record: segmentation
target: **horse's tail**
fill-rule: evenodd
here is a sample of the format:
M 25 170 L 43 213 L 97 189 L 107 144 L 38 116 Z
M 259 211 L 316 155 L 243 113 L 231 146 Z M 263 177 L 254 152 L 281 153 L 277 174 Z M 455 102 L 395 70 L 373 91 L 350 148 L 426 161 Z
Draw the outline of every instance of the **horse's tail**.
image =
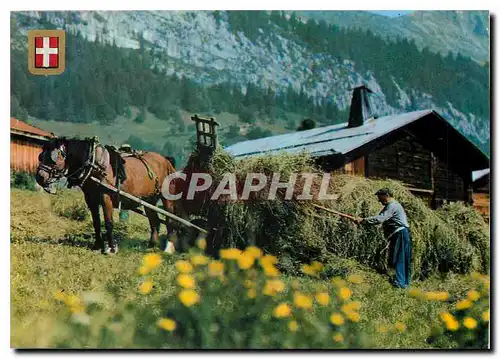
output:
M 171 164 L 175 169 L 176 162 L 175 164 L 175 158 L 170 156 L 164 156 L 164 158 L 166 158 Z

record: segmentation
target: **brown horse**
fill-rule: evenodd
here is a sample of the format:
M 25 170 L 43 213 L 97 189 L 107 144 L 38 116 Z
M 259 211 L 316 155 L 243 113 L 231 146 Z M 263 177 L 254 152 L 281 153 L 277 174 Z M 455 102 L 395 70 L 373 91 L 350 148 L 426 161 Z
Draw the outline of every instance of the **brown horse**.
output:
M 79 186 L 83 191 L 86 203 L 91 212 L 96 239 L 92 250 L 100 250 L 104 253 L 117 253 L 118 247 L 113 238 L 113 208 L 117 208 L 120 200 L 122 209 L 134 209 L 140 206 L 136 203 L 125 199 L 120 199 L 118 194 L 112 193 L 88 178 L 92 176 L 101 179 L 113 186 L 117 184 L 116 177 L 121 174 L 120 169 L 124 169 L 125 177 L 120 184 L 120 189 L 154 205 L 161 199 L 164 208 L 170 212 L 174 211 L 173 202 L 165 199 L 161 194 L 161 185 L 166 177 L 175 171 L 171 160 L 159 154 L 151 152 L 146 152 L 139 157 L 129 157 L 121 159 L 119 155 L 98 143 L 96 139 L 87 139 L 83 140 L 75 139 L 57 138 L 46 143 L 39 157 L 39 165 L 36 176 L 36 182 L 48 192 L 52 184 L 61 178 L 66 177 L 68 181 L 68 187 Z M 151 227 L 150 246 L 154 246 L 157 242 L 161 223 L 157 213 L 149 209 L 144 208 Z M 101 234 L 101 224 L 99 214 L 99 206 L 103 207 L 108 248 L 106 249 Z M 167 217 L 167 225 L 168 239 L 173 233 L 174 227 L 172 221 Z M 172 252 L 173 244 L 169 239 L 166 251 Z M 117 166 L 121 160 L 123 167 Z

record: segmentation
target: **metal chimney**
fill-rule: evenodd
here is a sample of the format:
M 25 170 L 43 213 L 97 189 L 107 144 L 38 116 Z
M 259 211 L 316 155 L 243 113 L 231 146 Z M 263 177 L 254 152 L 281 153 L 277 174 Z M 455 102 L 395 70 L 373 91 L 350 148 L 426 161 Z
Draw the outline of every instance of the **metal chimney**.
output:
M 349 128 L 362 126 L 370 118 L 374 117 L 368 96 L 370 93 L 374 93 L 367 87 L 363 85 L 353 89 L 353 94 L 351 103 L 350 112 L 348 123 Z

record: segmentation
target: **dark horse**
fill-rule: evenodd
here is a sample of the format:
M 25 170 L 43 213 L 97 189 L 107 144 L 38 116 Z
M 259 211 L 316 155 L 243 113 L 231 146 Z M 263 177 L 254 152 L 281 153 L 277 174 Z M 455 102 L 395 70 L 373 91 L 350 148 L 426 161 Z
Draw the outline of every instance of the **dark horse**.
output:
M 68 187 L 79 186 L 83 191 L 86 203 L 91 212 L 96 238 L 93 250 L 100 250 L 104 253 L 116 253 L 118 248 L 113 238 L 113 208 L 117 208 L 120 200 L 122 209 L 136 209 L 140 204 L 124 199 L 120 199 L 118 194 L 112 193 L 88 178 L 93 176 L 106 182 L 113 186 L 117 184 L 116 177 L 121 175 L 124 168 L 125 178 L 120 185 L 120 189 L 154 205 L 161 199 L 165 209 L 172 213 L 174 209 L 173 202 L 165 199 L 161 194 L 161 186 L 165 178 L 170 174 L 175 172 L 172 161 L 159 154 L 151 152 L 146 152 L 137 157 L 128 157 L 123 159 L 115 152 L 98 143 L 97 139 L 87 139 L 83 140 L 75 139 L 58 138 L 46 142 L 39 157 L 39 165 L 36 176 L 36 182 L 47 191 L 53 183 L 66 176 L 68 182 Z M 145 207 L 151 230 L 150 245 L 154 246 L 158 241 L 158 236 L 161 223 L 157 213 Z M 101 224 L 99 214 L 99 206 L 103 207 L 108 246 L 107 250 L 101 235 Z M 169 240 L 174 230 L 173 223 L 167 217 L 167 231 Z M 170 239 L 166 247 L 166 252 L 172 252 L 174 247 Z M 117 167 L 118 162 L 122 162 L 122 167 Z

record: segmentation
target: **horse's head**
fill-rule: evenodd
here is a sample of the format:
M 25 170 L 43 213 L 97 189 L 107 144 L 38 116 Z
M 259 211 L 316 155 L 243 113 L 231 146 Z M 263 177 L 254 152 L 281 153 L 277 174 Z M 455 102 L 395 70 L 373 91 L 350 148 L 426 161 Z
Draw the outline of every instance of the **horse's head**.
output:
M 46 189 L 63 177 L 64 177 L 67 171 L 67 145 L 64 139 L 55 138 L 45 143 L 39 156 L 39 163 L 36 175 L 36 181 L 42 188 Z

